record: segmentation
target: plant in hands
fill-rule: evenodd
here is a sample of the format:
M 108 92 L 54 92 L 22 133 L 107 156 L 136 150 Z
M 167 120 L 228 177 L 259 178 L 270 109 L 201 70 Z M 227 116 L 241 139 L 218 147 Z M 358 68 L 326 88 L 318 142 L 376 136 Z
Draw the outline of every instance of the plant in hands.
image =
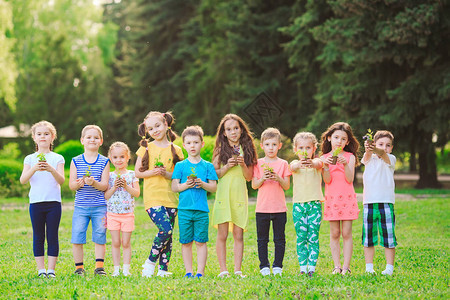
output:
M 161 168 L 165 166 L 164 165 L 161 161 L 161 155 L 158 155 L 160 156 L 155 159 L 155 164 L 153 165 L 157 168 Z
M 40 162 L 44 162 L 46 161 L 45 154 L 43 153 L 39 153 L 37 156 L 37 157 L 39 161 Z
M 84 176 L 82 177 L 90 177 L 91 175 L 91 171 L 90 173 L 91 166 L 88 166 L 87 170 L 86 171 Z
M 237 163 L 237 157 L 243 154 L 242 148 L 238 145 L 234 145 L 233 148 L 233 157 L 236 161 Z
M 332 154 L 332 160 L 333 158 L 332 164 L 335 165 L 337 161 L 338 155 L 343 151 L 342 147 L 339 147 L 335 149 Z
M 193 180 L 197 179 L 197 176 L 195 167 L 191 167 L 191 173 L 188 177 L 188 179 L 192 179 Z
M 366 135 L 363 136 L 363 140 L 367 140 L 370 143 L 374 142 L 373 141 L 373 133 L 371 129 L 369 128 L 367 131 Z

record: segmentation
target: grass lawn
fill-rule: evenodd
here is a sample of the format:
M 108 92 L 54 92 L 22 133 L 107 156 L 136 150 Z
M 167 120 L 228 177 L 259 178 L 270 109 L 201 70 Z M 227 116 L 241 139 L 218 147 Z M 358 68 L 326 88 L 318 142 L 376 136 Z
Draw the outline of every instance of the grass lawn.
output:
M 155 298 L 308 298 L 422 298 L 449 298 L 449 215 L 449 197 L 432 198 L 409 201 L 397 201 L 395 206 L 397 224 L 396 231 L 398 242 L 394 276 L 390 277 L 366 275 L 361 236 L 362 216 L 353 224 L 354 250 L 351 267 L 354 274 L 348 277 L 330 274 L 333 267 L 329 245 L 329 222 L 323 222 L 320 232 L 321 249 L 315 277 L 311 279 L 299 275 L 299 269 L 295 248 L 295 234 L 292 218 L 292 204 L 288 205 L 288 222 L 286 228 L 287 245 L 282 277 L 263 277 L 259 274 L 254 206 L 250 204 L 250 218 L 248 230 L 245 234 L 245 247 L 243 271 L 247 278 L 241 279 L 234 277 L 222 279 L 217 278 L 219 270 L 215 249 L 216 229 L 210 228 L 208 248 L 209 254 L 205 277 L 200 280 L 183 279 L 184 272 L 177 224 L 174 235 L 174 249 L 169 269 L 173 274 L 172 278 L 144 278 L 140 276 L 141 266 L 148 255 L 156 230 L 140 204 L 136 209 L 136 229 L 132 237 L 133 254 L 130 277 L 93 277 L 94 251 L 92 241 L 85 246 L 85 264 L 87 275 L 83 278 L 73 275 L 74 265 L 70 241 L 72 210 L 72 205 L 64 206 L 60 229 L 60 253 L 56 279 L 37 279 L 37 271 L 32 252 L 32 231 L 27 206 L 24 202 L 1 201 L 0 208 L 0 298 L 6 299 L 19 298 L 79 299 L 92 298 L 136 298 L 140 299 Z M 375 270 L 380 274 L 385 265 L 383 248 L 376 247 Z M 112 272 L 110 237 L 108 233 L 106 268 L 108 274 Z M 228 269 L 233 269 L 232 240 L 228 238 Z M 269 242 L 269 257 L 273 260 L 273 243 Z

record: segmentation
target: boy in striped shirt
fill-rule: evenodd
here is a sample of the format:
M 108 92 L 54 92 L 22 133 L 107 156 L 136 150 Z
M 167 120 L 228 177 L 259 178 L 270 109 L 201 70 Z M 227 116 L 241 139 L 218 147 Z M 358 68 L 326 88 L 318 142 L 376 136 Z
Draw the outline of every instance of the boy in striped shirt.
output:
M 85 275 L 83 260 L 83 246 L 86 242 L 86 233 L 90 220 L 92 223 L 92 239 L 95 245 L 96 267 L 94 273 L 96 275 L 106 275 L 103 264 L 104 264 L 106 237 L 106 218 L 107 206 L 104 193 L 108 186 L 109 174 L 110 166 L 108 158 L 98 153 L 98 151 L 103 142 L 102 130 L 97 125 L 88 125 L 83 128 L 81 135 L 81 142 L 85 149 L 84 153 L 73 158 L 71 163 L 69 185 L 70 189 L 76 191 L 72 224 L 72 235 L 71 242 L 73 245 L 73 253 L 76 269 L 75 274 L 81 275 Z

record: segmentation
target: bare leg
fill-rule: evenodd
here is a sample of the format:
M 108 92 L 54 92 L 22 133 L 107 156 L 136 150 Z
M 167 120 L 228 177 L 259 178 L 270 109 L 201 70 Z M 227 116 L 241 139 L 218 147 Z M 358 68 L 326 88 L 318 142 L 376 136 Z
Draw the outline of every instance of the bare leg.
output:
M 386 262 L 387 264 L 394 265 L 395 255 L 395 248 L 385 248 L 385 254 Z
M 121 244 L 120 235 L 120 231 L 118 230 L 112 230 L 110 231 L 111 235 L 112 254 L 113 264 L 115 266 L 120 266 L 120 262 L 121 252 L 120 248 Z M 95 257 L 98 258 L 100 257 Z
M 55 270 L 57 259 L 57 257 L 55 256 L 48 256 L 48 269 L 53 270 Z
M 95 243 L 95 258 L 98 259 L 104 259 L 105 257 L 105 251 L 106 247 L 105 244 L 99 244 Z
M 191 242 L 187 244 L 182 244 L 182 254 L 183 260 L 185 267 L 186 273 L 193 273 L 193 266 L 192 259 L 193 261 L 192 254 L 192 248 L 193 242 Z
M 45 257 L 43 256 L 37 256 L 39 257 L 35 257 L 35 260 L 37 264 L 38 269 L 45 269 Z
M 196 242 L 197 250 L 197 273 L 204 275 L 207 258 L 207 245 L 206 243 L 202 243 Z
M 233 227 L 234 248 L 234 271 L 241 271 L 241 267 L 243 258 L 244 245 L 243 240 L 243 229 L 237 226 Z
M 375 247 L 373 246 L 371 247 L 364 247 L 364 251 L 365 261 L 366 264 L 370 263 L 373 264 L 373 262 L 375 251 Z
M 341 236 L 340 227 L 340 221 L 330 221 L 330 245 L 332 257 L 334 263 L 334 267 L 341 267 L 340 258 L 340 234 Z
M 122 232 L 122 239 L 123 257 L 123 264 L 130 264 L 131 262 L 131 253 L 132 255 L 131 246 L 131 242 L 130 244 L 132 232 Z
M 73 244 L 73 255 L 75 263 L 79 263 L 83 262 L 83 244 Z
M 352 229 L 352 222 L 354 221 L 348 220 L 344 220 L 346 221 L 342 221 L 342 229 L 343 245 L 343 249 L 344 261 L 343 268 L 344 270 L 348 269 L 350 264 L 353 250 Z
M 226 242 L 228 235 L 228 223 L 223 223 L 218 225 L 218 229 L 216 245 L 216 251 L 220 268 L 220 272 L 222 272 L 227 271 L 226 260 Z

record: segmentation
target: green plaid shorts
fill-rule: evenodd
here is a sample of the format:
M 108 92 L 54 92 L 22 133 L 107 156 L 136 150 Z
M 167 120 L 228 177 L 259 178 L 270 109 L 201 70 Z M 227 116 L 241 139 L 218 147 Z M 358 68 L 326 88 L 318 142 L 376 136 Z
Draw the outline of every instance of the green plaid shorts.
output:
M 380 234 L 380 245 L 382 245 L 386 248 L 394 248 L 397 246 L 397 242 L 395 234 L 395 222 L 394 205 L 391 203 L 373 203 L 371 204 L 364 204 L 363 224 L 362 243 L 363 247 L 371 247 L 378 244 L 378 231 Z

